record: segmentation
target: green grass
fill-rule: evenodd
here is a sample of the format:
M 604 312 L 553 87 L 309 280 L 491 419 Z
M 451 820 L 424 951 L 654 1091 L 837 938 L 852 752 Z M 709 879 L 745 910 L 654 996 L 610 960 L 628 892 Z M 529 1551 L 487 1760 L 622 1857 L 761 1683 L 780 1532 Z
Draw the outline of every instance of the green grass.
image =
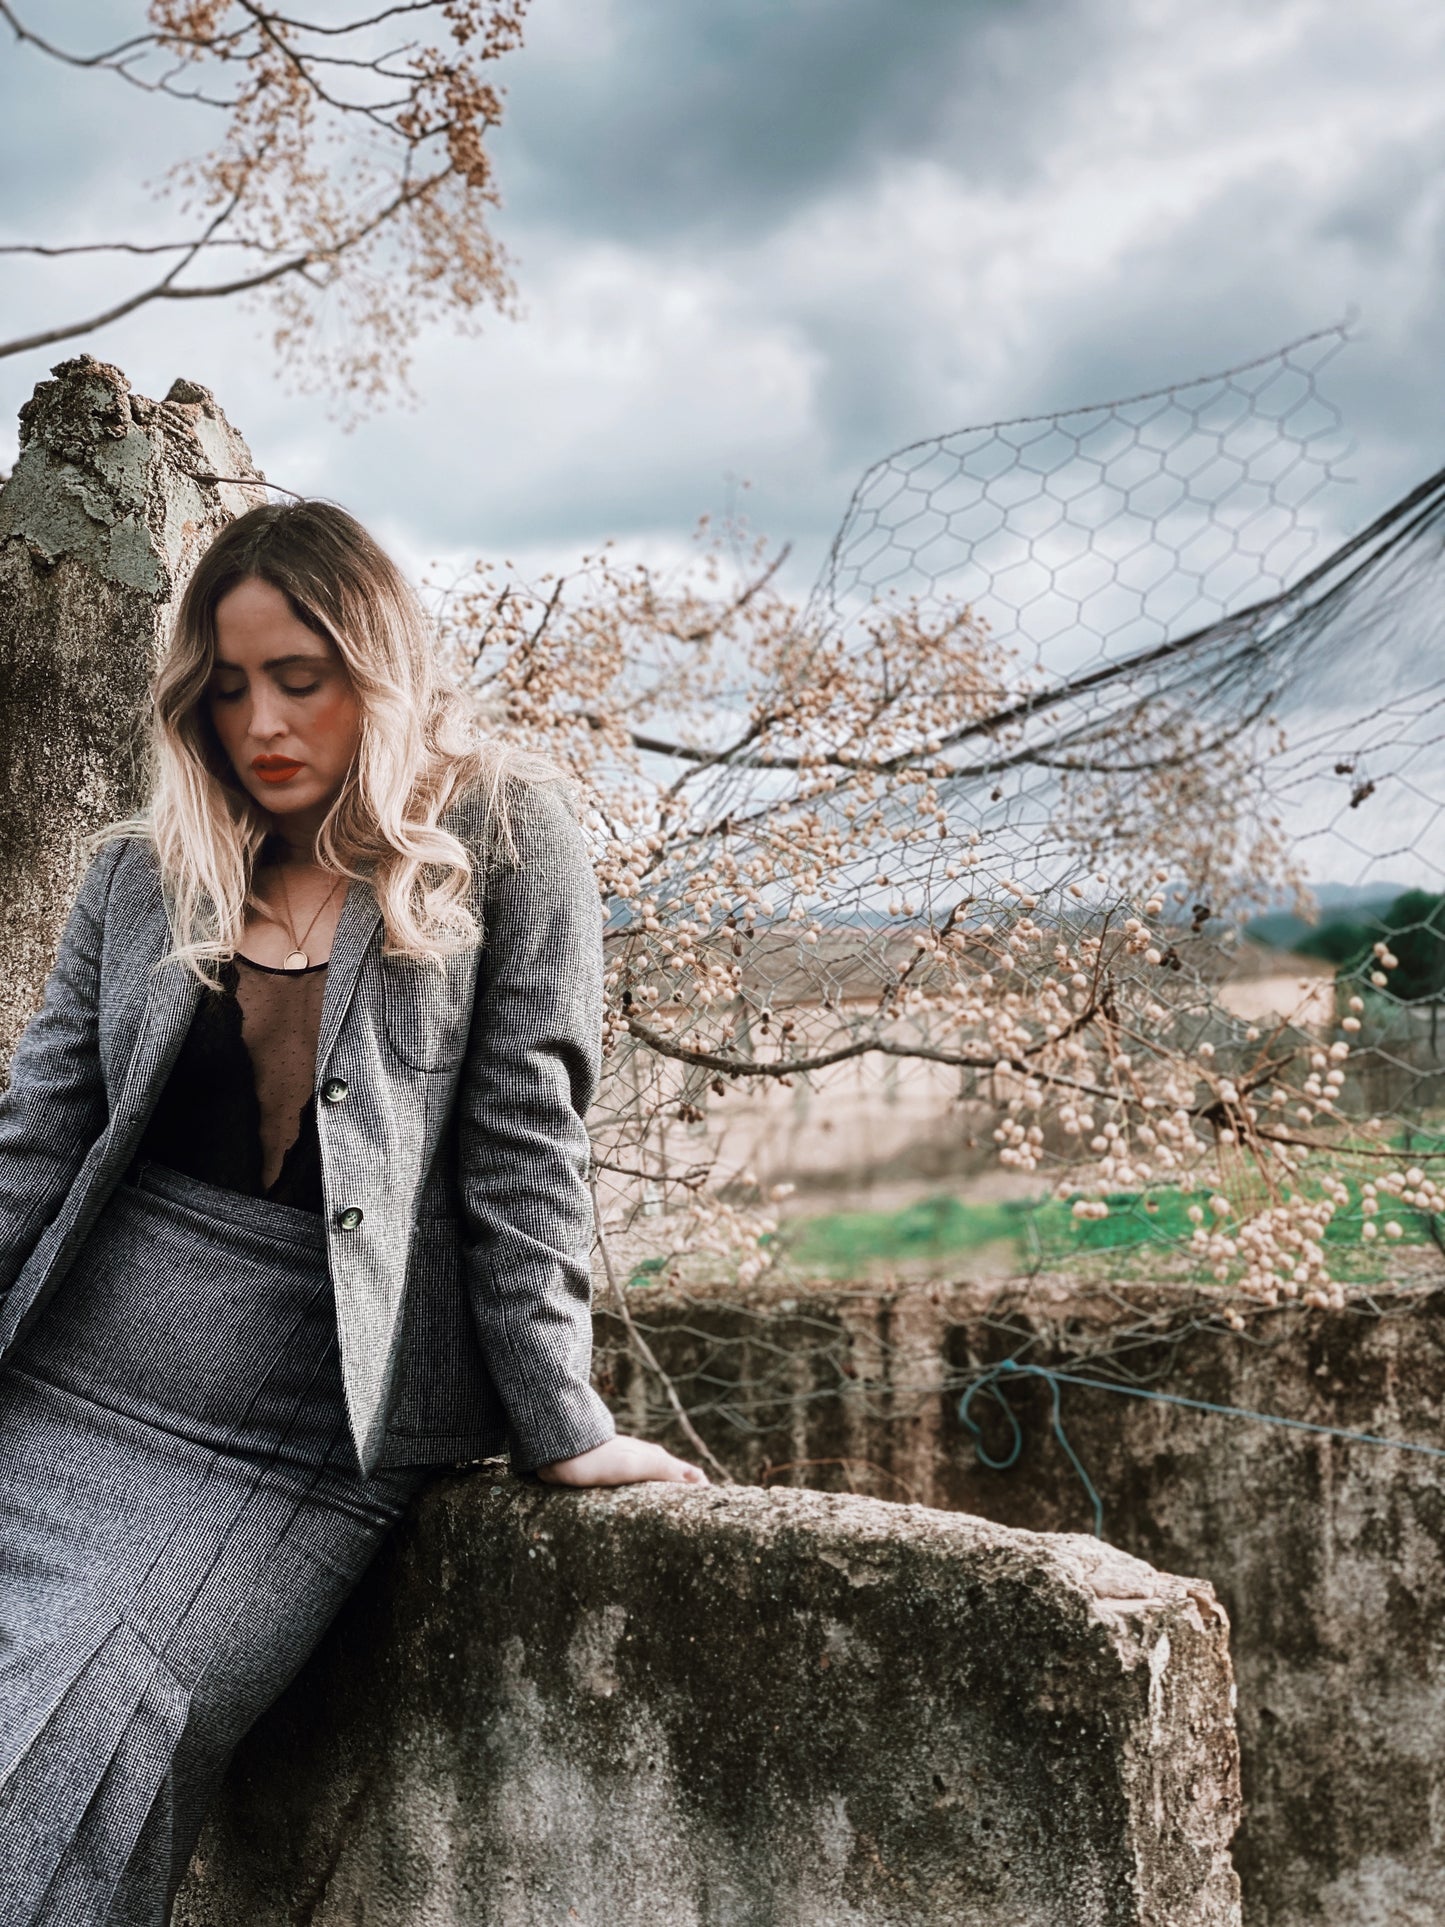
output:
M 1018 1242 L 1026 1236 L 1027 1221 L 1037 1207 L 1026 1200 L 972 1205 L 946 1194 L 923 1199 L 896 1211 L 837 1213 L 796 1220 L 777 1235 L 789 1258 L 798 1266 L 840 1276 L 867 1265 L 943 1258 L 973 1252 L 1002 1240 Z
M 779 1231 L 776 1241 L 792 1267 L 833 1277 L 865 1276 L 878 1268 L 913 1267 L 969 1257 L 990 1246 L 1009 1250 L 1019 1271 L 1043 1265 L 1061 1268 L 1087 1254 L 1105 1251 L 1116 1253 L 1187 1239 L 1192 1229 L 1186 1215 L 1189 1199 L 1165 1192 L 1152 1199 L 1133 1192 L 1109 1193 L 1110 1217 L 1084 1221 L 1073 1217 L 1067 1202 L 1051 1198 L 973 1204 L 950 1195 L 933 1195 L 894 1212 L 841 1212 L 794 1220 Z
M 1213 1282 L 1212 1273 L 1195 1263 L 1188 1243 L 1195 1228 L 1187 1213 L 1193 1204 L 1203 1207 L 1208 1224 L 1212 1185 L 1190 1190 L 1119 1191 L 1103 1194 L 1110 1214 L 1102 1218 L 1076 1218 L 1069 1200 L 1047 1198 L 975 1205 L 951 1196 L 932 1196 L 896 1212 L 837 1213 L 793 1221 L 777 1237 L 792 1266 L 834 1277 L 863 1276 L 880 1267 L 904 1267 L 963 1258 L 988 1246 L 1010 1246 L 1019 1270 L 1078 1268 L 1083 1276 L 1099 1270 L 1097 1260 L 1107 1253 L 1114 1276 L 1143 1276 L 1165 1256 L 1200 1282 Z M 1428 1215 L 1382 1196 L 1376 1223 L 1393 1219 L 1402 1226 L 1400 1239 L 1362 1240 L 1361 1177 L 1357 1172 L 1339 1173 L 1350 1195 L 1326 1227 L 1323 1243 L 1331 1250 L 1334 1275 L 1362 1282 L 1387 1275 L 1392 1250 L 1433 1243 Z M 1233 1190 L 1236 1206 L 1254 1209 L 1266 1202 L 1261 1182 Z M 1317 1178 L 1310 1174 L 1303 1185 L 1306 1197 L 1325 1196 Z M 1411 1149 L 1416 1155 L 1426 1150 L 1417 1133 Z M 1411 1152 L 1396 1144 L 1405 1163 Z
M 1173 1188 L 1105 1193 L 1110 1215 L 1101 1219 L 1074 1218 L 1070 1201 L 1053 1198 L 972 1203 L 949 1194 L 932 1195 L 895 1211 L 834 1212 L 789 1220 L 770 1240 L 789 1269 L 836 1279 L 864 1279 L 881 1271 L 968 1270 L 955 1262 L 992 1247 L 991 1256 L 1021 1273 L 1039 1269 L 1078 1271 L 1081 1280 L 1104 1275 L 1117 1280 L 1164 1276 L 1213 1286 L 1212 1273 L 1194 1261 L 1188 1242 L 1194 1229 L 1187 1212 L 1195 1202 L 1207 1212 L 1213 1185 L 1185 1192 Z M 1403 1236 L 1366 1242 L 1360 1238 L 1362 1177 L 1391 1167 L 1374 1158 L 1367 1171 L 1349 1156 L 1352 1147 L 1391 1148 L 1403 1169 L 1420 1156 L 1445 1152 L 1445 1128 L 1412 1125 L 1370 1138 L 1340 1139 L 1332 1172 L 1348 1186 L 1349 1202 L 1326 1227 L 1324 1241 L 1331 1250 L 1331 1272 L 1340 1280 L 1367 1284 L 1389 1276 L 1391 1251 L 1434 1242 L 1427 1215 L 1382 1196 L 1376 1222 L 1399 1221 Z M 1258 1209 L 1267 1198 L 1261 1180 L 1252 1174 L 1230 1186 L 1236 1208 Z M 631 1273 L 629 1284 L 653 1283 L 669 1263 L 661 1256 L 642 1261 Z M 1316 1172 L 1306 1172 L 1304 1194 L 1317 1198 L 1325 1195 Z

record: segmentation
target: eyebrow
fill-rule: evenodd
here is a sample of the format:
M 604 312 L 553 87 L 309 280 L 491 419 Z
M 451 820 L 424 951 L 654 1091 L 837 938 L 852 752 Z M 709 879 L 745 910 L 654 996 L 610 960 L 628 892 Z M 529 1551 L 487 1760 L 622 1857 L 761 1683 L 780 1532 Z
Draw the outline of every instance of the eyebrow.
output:
M 261 665 L 263 669 L 272 670 L 301 663 L 314 664 L 326 664 L 330 659 L 322 653 L 299 652 L 290 655 L 268 659 Z M 230 670 L 244 674 L 243 666 L 216 659 L 213 664 L 214 671 Z

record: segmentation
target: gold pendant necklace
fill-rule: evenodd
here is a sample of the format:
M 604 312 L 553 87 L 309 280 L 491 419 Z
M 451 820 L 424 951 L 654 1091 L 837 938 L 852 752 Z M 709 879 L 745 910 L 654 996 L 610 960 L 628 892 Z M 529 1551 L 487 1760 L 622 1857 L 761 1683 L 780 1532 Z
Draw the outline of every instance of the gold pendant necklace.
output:
M 342 879 L 338 877 L 314 914 L 301 938 L 297 939 L 283 867 L 278 866 L 278 873 L 286 908 L 286 925 L 294 947 L 283 959 L 283 968 L 289 971 L 303 970 L 309 967 L 309 959 L 302 946 L 322 911 L 329 903 Z

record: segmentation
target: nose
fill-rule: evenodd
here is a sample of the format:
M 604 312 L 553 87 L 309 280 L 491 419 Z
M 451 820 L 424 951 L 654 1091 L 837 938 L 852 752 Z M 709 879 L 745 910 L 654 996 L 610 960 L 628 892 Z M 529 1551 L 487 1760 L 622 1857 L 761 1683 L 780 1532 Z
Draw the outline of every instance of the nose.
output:
M 249 735 L 260 743 L 269 743 L 287 732 L 287 723 L 280 703 L 273 692 L 263 686 L 253 697 L 249 722 Z

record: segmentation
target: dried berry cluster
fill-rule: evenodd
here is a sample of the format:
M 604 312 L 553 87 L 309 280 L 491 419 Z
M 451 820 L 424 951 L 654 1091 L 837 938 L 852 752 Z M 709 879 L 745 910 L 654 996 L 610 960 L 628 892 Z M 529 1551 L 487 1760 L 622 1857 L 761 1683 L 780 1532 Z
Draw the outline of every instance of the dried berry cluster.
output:
M 739 586 L 724 585 L 732 529 L 672 576 L 592 556 L 572 576 L 527 587 L 485 570 L 444 597 L 442 625 L 448 657 L 494 731 L 549 750 L 583 777 L 595 805 L 600 889 L 608 903 L 607 1093 L 596 1115 L 597 1165 L 611 1217 L 673 1257 L 715 1253 L 744 1281 L 766 1269 L 779 1196 L 730 1144 L 741 1093 L 807 1082 L 822 1100 L 858 1062 L 941 1066 L 995 1109 L 998 1160 L 1020 1171 L 1051 1169 L 1080 1219 L 1107 1214 L 1106 1192 L 1209 1183 L 1212 1206 L 1195 1208 L 1193 1245 L 1230 1305 L 1242 1298 L 1338 1303 L 1322 1237 L 1347 1188 L 1326 1176 L 1320 1202 L 1299 1184 L 1310 1156 L 1335 1153 L 1349 1045 L 1282 1022 L 1266 1038 L 1222 1009 L 1207 969 L 1209 897 L 1236 861 L 1256 884 L 1299 883 L 1273 830 L 1252 839 L 1253 798 L 1241 774 L 1259 742 L 1201 743 L 1190 717 L 1122 715 L 1119 731 L 1135 750 L 1147 739 L 1149 808 L 1120 809 L 1118 783 L 1076 794 L 1040 824 L 985 823 L 978 779 L 939 752 L 941 736 L 971 716 L 1006 756 L 1023 677 L 967 605 L 875 603 L 857 624 L 810 630 L 806 613 L 776 586 L 777 561 L 755 544 Z M 1367 1187 L 1367 1236 L 1391 1179 Z M 1395 958 L 1380 944 L 1374 982 L 1385 987 Z M 1170 877 L 1195 886 L 1166 916 Z M 1359 1031 L 1358 996 L 1338 1027 Z

